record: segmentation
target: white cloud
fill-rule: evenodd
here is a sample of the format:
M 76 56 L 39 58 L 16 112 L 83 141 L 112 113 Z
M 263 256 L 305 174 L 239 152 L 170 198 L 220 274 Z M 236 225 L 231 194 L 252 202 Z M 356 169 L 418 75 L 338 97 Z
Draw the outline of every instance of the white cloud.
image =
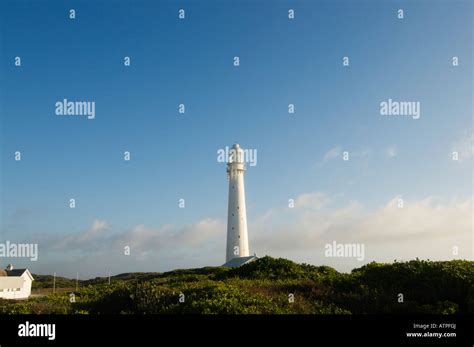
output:
M 65 236 L 59 235 L 53 236 L 49 235 L 48 242 L 45 247 L 54 251 L 67 251 L 76 249 L 88 253 L 99 251 L 103 251 L 107 247 L 114 247 L 117 249 L 121 249 L 126 245 L 130 246 L 136 252 L 141 252 L 167 250 L 177 247 L 198 247 L 204 243 L 209 239 L 219 234 L 225 235 L 225 229 L 223 223 L 219 220 L 207 218 L 192 224 L 183 226 L 165 225 L 156 228 L 148 227 L 144 225 L 137 225 L 126 231 L 115 233 L 111 232 L 107 222 L 100 220 L 95 220 L 90 228 L 82 232 L 70 234 Z
M 295 200 L 295 207 L 300 208 L 320 209 L 322 207 L 329 203 L 331 199 L 325 194 L 318 192 L 314 192 L 310 193 L 304 193 L 299 195 Z
M 463 199 L 444 202 L 431 197 L 417 201 L 404 201 L 404 208 L 398 208 L 398 198 L 391 199 L 383 206 L 373 211 L 369 211 L 357 202 L 350 202 L 338 208 L 319 210 L 317 201 L 313 210 L 295 208 L 296 211 L 287 211 L 286 214 L 296 221 L 283 226 L 278 222 L 271 225 L 253 225 L 250 229 L 251 248 L 256 250 L 260 253 L 291 258 L 310 263 L 331 265 L 343 270 L 348 270 L 362 264 L 352 259 L 332 259 L 324 257 L 324 245 L 333 241 L 344 243 L 364 243 L 366 248 L 366 261 L 388 261 L 419 258 L 440 259 L 453 259 L 452 247 L 459 246 L 459 258 L 472 258 L 472 232 L 473 228 L 472 211 L 473 196 Z M 279 210 L 278 214 L 284 221 L 285 211 Z M 295 213 L 299 214 L 295 220 Z
M 371 150 L 367 148 L 358 150 L 348 149 L 344 149 L 340 146 L 335 146 L 327 151 L 324 156 L 322 160 L 316 163 L 316 166 L 320 167 L 332 160 L 338 158 L 342 160 L 344 152 L 348 152 L 350 158 L 367 158 L 371 152 Z
M 346 271 L 363 264 L 353 259 L 324 258 L 324 245 L 333 241 L 340 243 L 363 243 L 365 247 L 365 262 L 380 261 L 406 260 L 415 258 L 452 259 L 452 246 L 459 246 L 459 258 L 472 258 L 473 196 L 447 201 L 429 197 L 416 201 L 404 201 L 404 208 L 398 208 L 398 197 L 389 200 L 385 205 L 370 211 L 358 201 L 345 202 L 319 192 L 303 193 L 296 197 L 294 209 L 286 207 L 270 209 L 248 222 L 251 253 L 256 252 L 259 256 L 268 255 L 288 258 L 296 261 L 334 266 L 339 270 Z M 71 275 L 76 271 L 93 276 L 110 269 L 114 273 L 133 271 L 161 271 L 179 268 L 221 265 L 225 258 L 226 224 L 223 219 L 206 218 L 194 223 L 182 226 L 168 225 L 157 227 L 138 225 L 122 232 L 112 232 L 111 227 L 103 220 L 95 220 L 89 229 L 79 233 L 42 237 L 40 241 L 40 260 L 54 254 L 61 255 L 61 267 Z M 124 256 L 122 248 L 127 244 L 131 249 L 131 257 Z
M 153 228 L 142 225 L 138 225 L 126 232 L 114 235 L 111 239 L 112 243 L 118 247 L 123 247 L 123 245 L 128 245 L 132 247 L 137 251 L 149 251 L 156 250 L 156 251 L 190 247 L 199 247 L 204 244 L 210 239 L 219 235 L 225 235 L 225 225 L 219 220 L 207 218 L 190 225 L 181 226 L 167 225 L 157 228 Z
M 325 154 L 322 160 L 316 162 L 315 166 L 317 167 L 321 167 L 329 161 L 336 158 L 341 157 L 342 157 L 342 149 L 339 145 L 328 150 Z
M 60 236 L 48 235 L 41 239 L 45 240 L 47 247 L 53 250 L 58 251 L 77 249 L 84 246 L 89 247 L 91 242 L 93 242 L 98 239 L 101 239 L 105 237 L 109 228 L 107 222 L 103 220 L 96 219 L 90 228 L 82 232 L 69 234 L 64 236 Z
M 342 150 L 340 146 L 336 146 L 327 151 L 324 156 L 323 161 L 323 162 L 327 162 L 329 160 L 336 158 L 341 157 L 342 153 Z
M 92 227 L 84 233 L 80 234 L 77 239 L 78 242 L 86 242 L 89 240 L 97 237 L 104 234 L 109 228 L 107 222 L 103 220 L 95 220 L 93 223 Z
M 225 258 L 226 226 L 222 220 L 207 218 L 194 223 L 182 226 L 170 225 L 165 225 L 158 227 L 150 227 L 143 225 L 138 225 L 122 232 L 112 229 L 104 220 L 95 220 L 89 228 L 81 232 L 64 235 L 37 235 L 34 241 L 39 244 L 40 255 L 38 263 L 31 264 L 37 273 L 51 273 L 55 270 L 59 274 L 71 277 L 79 272 L 83 279 L 105 274 L 109 271 L 116 273 L 144 271 L 164 271 L 179 268 L 199 267 L 224 264 Z M 125 255 L 124 246 L 130 247 L 130 255 Z

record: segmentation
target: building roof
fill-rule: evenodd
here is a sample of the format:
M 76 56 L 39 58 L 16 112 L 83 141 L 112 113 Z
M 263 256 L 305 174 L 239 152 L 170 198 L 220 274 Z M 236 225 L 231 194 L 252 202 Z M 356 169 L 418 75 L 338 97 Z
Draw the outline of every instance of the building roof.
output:
M 230 260 L 224 264 L 223 265 L 223 266 L 228 267 L 238 267 L 251 262 L 259 258 L 256 257 L 258 256 L 252 255 L 254 256 L 241 257 L 237 257 Z
M 11 270 L 2 270 L 6 273 L 6 277 L 20 277 L 24 274 L 26 273 L 31 279 L 31 280 L 35 280 L 34 279 L 32 275 L 28 269 L 13 269 Z
M 11 270 L 5 270 L 8 276 L 20 276 L 28 269 L 13 269 Z

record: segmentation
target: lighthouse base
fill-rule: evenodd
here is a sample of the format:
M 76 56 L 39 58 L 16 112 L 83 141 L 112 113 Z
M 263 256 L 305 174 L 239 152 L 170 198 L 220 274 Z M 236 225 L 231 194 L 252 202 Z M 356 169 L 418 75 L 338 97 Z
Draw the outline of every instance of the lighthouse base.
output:
M 237 257 L 230 260 L 221 266 L 228 267 L 238 267 L 251 262 L 257 259 L 258 259 L 258 257 L 254 255 L 253 256 L 241 257 Z

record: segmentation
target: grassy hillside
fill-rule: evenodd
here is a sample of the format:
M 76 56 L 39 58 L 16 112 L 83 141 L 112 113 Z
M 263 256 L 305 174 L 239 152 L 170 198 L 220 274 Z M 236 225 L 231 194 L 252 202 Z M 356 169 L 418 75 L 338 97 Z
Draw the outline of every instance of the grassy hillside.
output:
M 474 262 L 461 260 L 440 262 L 415 260 L 408 262 L 388 264 L 372 263 L 353 270 L 350 274 L 343 274 L 330 267 L 298 264 L 288 260 L 265 257 L 238 268 L 209 267 L 197 269 L 177 270 L 164 273 L 128 273 L 112 277 L 110 286 L 107 278 L 98 278 L 80 282 L 78 291 L 61 292 L 42 297 L 19 302 L 0 300 L 0 314 L 27 313 L 92 314 L 155 314 L 166 313 L 189 314 L 350 314 L 379 313 L 434 313 L 439 314 L 474 313 Z M 52 283 L 52 276 L 36 276 L 35 288 L 44 288 Z M 56 287 L 75 288 L 75 280 L 56 278 Z
M 32 291 L 49 288 L 53 288 L 54 277 L 51 275 L 44 275 L 32 274 L 34 279 L 32 286 Z M 56 288 L 75 288 L 76 284 L 76 281 L 71 279 L 56 276 L 55 284 Z

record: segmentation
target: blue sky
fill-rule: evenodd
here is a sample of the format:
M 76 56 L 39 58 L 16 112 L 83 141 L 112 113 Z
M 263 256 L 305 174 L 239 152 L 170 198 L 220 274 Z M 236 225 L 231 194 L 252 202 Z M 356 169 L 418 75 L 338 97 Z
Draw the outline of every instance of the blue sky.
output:
M 287 207 L 289 198 L 320 193 L 331 198 L 326 210 L 334 212 L 356 202 L 362 206 L 362 215 L 376 213 L 397 195 L 415 203 L 431 197 L 442 201 L 447 209 L 454 200 L 472 199 L 472 75 L 472 2 L 464 1 L 170 1 L 6 1 L 1 4 L 1 201 L 0 241 L 39 240 L 40 261 L 24 264 L 37 272 L 50 273 L 55 271 L 69 275 L 77 270 L 86 276 L 121 269 L 150 271 L 202 265 L 218 265 L 225 252 L 218 253 L 225 236 L 227 196 L 225 165 L 216 161 L 217 150 L 235 142 L 258 151 L 258 165 L 247 170 L 246 183 L 250 241 L 261 234 L 255 226 L 265 213 Z M 82 245 L 75 249 L 57 240 L 70 239 L 94 229 L 108 231 L 101 242 L 116 240 L 145 225 L 150 235 L 158 235 L 170 225 L 178 234 L 193 229 L 204 219 L 220 231 L 201 244 L 180 245 L 151 255 L 137 245 L 138 258 L 129 261 L 119 257 L 95 272 L 87 270 L 87 262 L 105 255 L 109 250 L 102 249 L 91 255 Z M 421 119 L 380 116 L 379 102 L 390 99 L 421 102 Z M 55 102 L 64 99 L 96 102 L 96 119 L 55 116 Z M 280 250 L 260 241 L 265 253 L 316 263 L 310 251 Z M 287 224 L 288 238 L 298 222 L 288 218 L 274 225 L 275 230 Z M 461 146 L 464 154 L 461 161 L 451 161 L 452 150 Z M 332 264 L 330 258 L 324 262 L 344 270 L 355 264 Z M 351 159 L 347 162 L 341 160 L 340 151 L 349 151 Z M 22 151 L 22 162 L 13 161 L 13 152 Z M 123 162 L 123 151 L 131 151 L 132 161 Z M 287 9 L 295 8 L 296 19 L 288 20 Z M 178 20 L 178 9 L 185 8 L 186 20 Z M 405 10 L 405 20 L 396 19 L 399 7 Z M 288 115 L 287 104 L 295 104 L 296 114 Z M 68 200 L 75 197 L 78 207 L 69 209 Z M 68 19 L 68 10 L 76 9 L 76 20 Z M 123 66 L 123 57 L 131 56 L 131 67 Z M 14 57 L 21 56 L 22 67 L 14 67 Z M 350 57 L 350 67 L 342 67 L 343 56 Z M 459 56 L 460 66 L 452 67 L 452 56 Z M 179 198 L 186 199 L 186 209 L 178 209 Z M 186 114 L 177 113 L 180 102 L 186 105 Z M 233 56 L 240 56 L 240 67 L 233 67 Z M 50 251 L 51 242 L 63 245 Z M 197 260 L 202 251 L 213 253 Z M 69 267 L 62 264 L 65 257 L 72 262 Z

